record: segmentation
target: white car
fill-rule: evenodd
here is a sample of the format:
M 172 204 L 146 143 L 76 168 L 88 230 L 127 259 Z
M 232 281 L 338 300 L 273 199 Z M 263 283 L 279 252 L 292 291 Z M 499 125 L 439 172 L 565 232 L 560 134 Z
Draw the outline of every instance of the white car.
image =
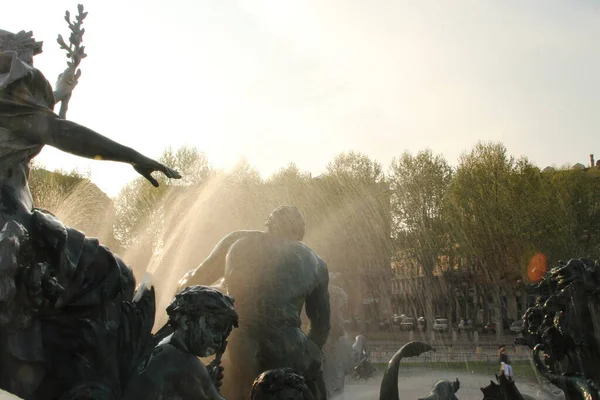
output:
M 400 325 L 403 320 L 405 317 L 405 315 L 404 314 L 400 315 L 394 314 L 392 317 L 392 324 L 396 325 Z
M 440 318 L 439 319 L 435 319 L 433 325 L 433 330 L 437 332 L 447 332 L 449 328 L 449 324 L 448 319 Z
M 414 319 L 410 317 L 405 317 L 402 321 L 400 325 L 401 330 L 413 330 L 414 328 L 415 322 L 414 324 Z

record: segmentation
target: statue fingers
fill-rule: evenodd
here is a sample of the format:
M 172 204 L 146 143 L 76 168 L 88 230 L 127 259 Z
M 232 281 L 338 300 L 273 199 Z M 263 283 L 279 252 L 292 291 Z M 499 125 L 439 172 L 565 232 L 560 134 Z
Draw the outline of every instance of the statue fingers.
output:
M 143 175 L 154 187 L 159 187 L 159 183 L 158 182 L 151 174 L 152 173 L 148 173 Z
M 154 187 L 158 187 L 159 185 L 158 181 L 151 175 L 152 170 L 147 168 L 142 167 L 134 166 L 134 169 L 141 175 L 149 181 Z
M 164 168 L 162 172 L 169 178 L 172 179 L 180 179 L 181 177 L 180 173 L 177 171 L 173 169 L 163 166 Z

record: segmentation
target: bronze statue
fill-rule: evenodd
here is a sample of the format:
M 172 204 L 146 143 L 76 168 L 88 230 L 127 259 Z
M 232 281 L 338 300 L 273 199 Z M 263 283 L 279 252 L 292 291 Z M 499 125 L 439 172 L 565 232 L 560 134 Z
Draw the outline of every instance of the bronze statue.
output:
M 423 398 L 419 398 L 418 400 L 458 400 L 456 393 L 460 387 L 460 383 L 458 379 L 453 382 L 446 380 L 440 380 L 435 383 L 430 392 L 428 396 Z
M 403 358 L 416 357 L 428 351 L 435 351 L 432 346 L 426 343 L 413 341 L 406 344 L 399 349 L 389 361 L 384 374 L 380 387 L 379 400 L 399 400 L 398 378 L 400 363 Z M 447 399 L 442 397 L 438 400 L 452 400 L 452 398 Z
M 323 349 L 324 354 L 323 367 L 324 380 L 327 393 L 327 398 L 331 398 L 335 397 L 341 400 L 343 399 L 345 386 L 345 377 L 352 372 L 353 367 L 356 365 L 352 357 L 353 353 L 352 343 L 345 331 L 342 312 L 342 308 L 346 306 L 348 299 L 346 292 L 340 287 L 335 285 L 330 284 L 329 288 L 331 311 L 332 316 L 331 321 L 331 329 L 326 343 Z M 330 273 L 330 283 L 332 277 Z
M 495 376 L 498 383 L 491 381 L 489 386 L 480 389 L 484 396 L 483 400 L 532 400 L 533 397 L 521 394 L 514 381 L 503 374 Z
M 600 278 L 600 265 L 596 262 L 581 258 L 562 263 L 548 271 L 540 283 L 531 286 L 530 291 L 538 296 L 535 306 L 527 310 L 523 318 L 523 339 L 517 339 L 517 343 L 529 346 L 533 351 L 533 356 L 536 367 L 542 376 L 561 389 L 569 400 L 600 399 L 600 339 Z
M 252 388 L 250 400 L 305 400 L 314 398 L 312 391 L 308 390 L 303 377 L 290 368 L 279 369 L 267 371 L 260 375 L 255 381 Z M 409 342 L 397 351 L 388 363 L 380 388 L 379 400 L 399 400 L 398 381 L 398 376 L 400 363 L 403 358 L 415 357 L 425 352 L 433 350 L 431 346 L 422 342 Z M 422 400 L 456 400 L 455 394 L 460 386 L 459 380 L 452 382 L 441 380 L 436 383 L 429 396 Z
M 142 362 L 137 373 L 129 380 L 123 400 L 176 398 L 181 400 L 204 399 L 220 400 L 224 398 L 218 393 L 223 375 L 223 368 L 217 365 L 206 367 L 198 357 L 207 357 L 213 355 L 225 346 L 227 339 L 233 328 L 238 326 L 238 317 L 233 305 L 233 298 L 209 287 L 201 286 L 191 286 L 178 293 L 167 310 L 169 317 L 168 323 L 173 332 L 158 344 L 146 360 Z
M 259 375 L 253 383 L 250 395 L 250 400 L 314 400 L 313 394 L 306 384 L 304 378 L 296 373 L 290 368 L 279 369 L 266 371 Z
M 228 293 L 237 299 L 236 308 L 240 317 L 240 328 L 233 332 L 225 360 L 228 372 L 224 378 L 223 392 L 227 398 L 242 399 L 248 395 L 254 378 L 263 371 L 289 367 L 304 377 L 318 400 L 326 397 L 322 373 L 322 348 L 327 339 L 330 328 L 330 309 L 328 289 L 329 278 L 326 263 L 301 241 L 305 232 L 304 218 L 296 207 L 282 206 L 275 209 L 266 221 L 266 231 L 236 231 L 223 238 L 208 257 L 198 268 L 187 273 L 180 283 L 180 288 L 198 284 L 211 284 L 224 275 Z M 310 323 L 309 332 L 305 335 L 301 328 L 301 314 L 304 304 Z
M 60 76 L 54 92 L 43 74 L 33 66 L 34 56 L 42 52 L 42 43 L 35 41 L 31 32 L 22 31 L 15 34 L 0 30 L 0 226 L 2 230 L 0 239 L 0 388 L 29 399 L 56 399 L 76 386 L 81 374 L 76 368 L 77 363 L 64 361 L 78 358 L 82 321 L 95 322 L 105 326 L 107 335 L 116 336 L 121 315 L 121 303 L 132 299 L 135 283 L 131 270 L 107 248 L 82 233 L 67 227 L 50 214 L 34 208 L 28 185 L 29 163 L 46 144 L 82 157 L 128 163 L 155 186 L 159 184 L 151 174 L 156 170 L 171 178 L 181 178 L 177 172 L 135 151 L 74 122 L 59 117 L 53 110 L 56 101 L 67 100 L 77 83 L 77 74 L 70 65 Z

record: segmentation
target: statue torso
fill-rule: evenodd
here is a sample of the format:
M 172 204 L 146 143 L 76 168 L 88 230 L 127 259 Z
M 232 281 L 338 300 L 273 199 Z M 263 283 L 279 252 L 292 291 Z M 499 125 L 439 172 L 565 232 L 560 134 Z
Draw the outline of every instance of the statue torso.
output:
M 21 223 L 27 230 L 29 227 L 29 222 L 33 206 L 33 202 L 27 181 L 29 170 L 27 163 L 19 163 L 6 168 L 0 169 L 0 229 L 7 221 L 11 220 Z
M 23 223 L 31 211 L 33 204 L 27 181 L 29 170 L 29 162 L 43 149 L 43 144 L 33 142 L 22 133 L 28 126 L 16 120 L 23 121 L 23 117 L 41 112 L 52 114 L 55 100 L 50 85 L 41 72 L 19 60 L 15 51 L 0 52 L 0 223 L 3 227 L 5 221 L 11 219 Z
M 186 399 L 190 398 L 209 399 L 208 390 L 212 383 L 205 367 L 199 359 L 193 355 L 182 351 L 168 343 L 164 343 L 157 346 L 143 371 L 133 377 L 130 381 L 123 397 L 124 400 L 151 399 Z
M 300 327 L 300 316 L 306 296 L 317 286 L 319 277 L 319 261 L 313 251 L 301 242 L 282 239 L 266 234 L 242 238 L 232 245 L 227 256 L 225 278 L 229 292 L 236 300 L 236 307 L 239 311 L 240 319 L 252 318 L 267 315 L 271 322 L 289 326 Z

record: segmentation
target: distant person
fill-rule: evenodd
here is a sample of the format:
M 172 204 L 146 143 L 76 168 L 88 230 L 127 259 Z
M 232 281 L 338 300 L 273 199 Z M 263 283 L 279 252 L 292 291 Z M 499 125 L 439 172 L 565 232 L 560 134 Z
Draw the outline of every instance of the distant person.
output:
M 499 348 L 499 352 L 500 372 L 507 378 L 512 379 L 513 375 L 513 370 L 511 365 L 510 364 L 510 360 L 507 354 L 506 355 L 506 350 L 505 345 L 500 345 Z

